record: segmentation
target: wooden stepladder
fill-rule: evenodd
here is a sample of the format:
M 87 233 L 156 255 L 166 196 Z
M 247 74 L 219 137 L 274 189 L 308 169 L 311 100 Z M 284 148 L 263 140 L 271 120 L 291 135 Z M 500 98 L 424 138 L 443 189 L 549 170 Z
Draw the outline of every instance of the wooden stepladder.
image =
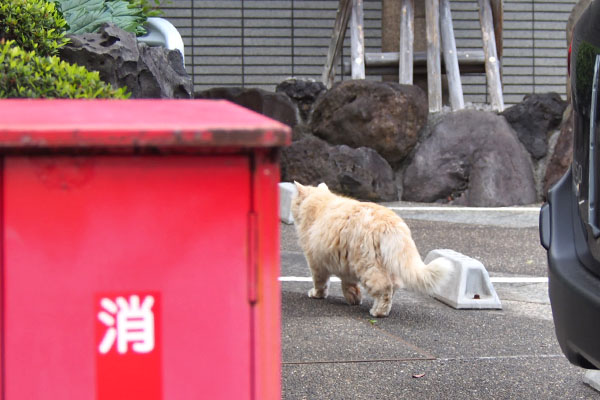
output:
M 321 80 L 329 89 L 332 85 L 335 75 L 334 69 L 340 57 L 346 30 L 349 22 L 351 34 L 351 73 L 353 79 L 365 79 L 365 67 L 388 65 L 395 62 L 398 66 L 400 84 L 413 84 L 413 65 L 426 59 L 429 108 L 432 113 L 442 110 L 441 55 L 442 55 L 448 82 L 449 99 L 452 110 L 464 109 L 464 101 L 460 73 L 460 69 L 479 63 L 484 64 L 491 107 L 499 112 L 504 109 L 500 70 L 500 59 L 498 51 L 501 47 L 503 0 L 478 0 L 483 46 L 483 51 L 473 52 L 457 51 L 450 7 L 450 0 L 425 0 L 427 47 L 426 55 L 413 52 L 414 36 L 414 0 L 399 0 L 401 4 L 400 19 L 400 45 L 397 53 L 365 53 L 364 44 L 363 0 L 339 0 L 335 24 L 325 66 Z

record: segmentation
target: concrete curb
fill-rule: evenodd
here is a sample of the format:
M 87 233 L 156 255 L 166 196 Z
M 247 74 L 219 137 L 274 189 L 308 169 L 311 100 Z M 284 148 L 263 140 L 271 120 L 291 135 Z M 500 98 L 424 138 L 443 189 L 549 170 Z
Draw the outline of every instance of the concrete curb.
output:
M 583 378 L 583 382 L 587 384 L 595 390 L 600 392 L 600 370 L 587 370 Z
M 293 217 L 291 211 L 291 202 L 293 197 L 297 191 L 296 187 L 293 183 L 287 182 L 280 182 L 279 185 L 279 212 L 280 220 L 285 223 L 289 225 L 294 223 Z
M 439 257 L 443 257 L 451 261 L 454 267 L 454 271 L 449 280 L 434 293 L 435 298 L 457 309 L 503 309 L 500 300 L 492 284 L 487 271 L 481 262 L 452 250 L 446 249 L 431 250 L 425 259 L 426 264 Z

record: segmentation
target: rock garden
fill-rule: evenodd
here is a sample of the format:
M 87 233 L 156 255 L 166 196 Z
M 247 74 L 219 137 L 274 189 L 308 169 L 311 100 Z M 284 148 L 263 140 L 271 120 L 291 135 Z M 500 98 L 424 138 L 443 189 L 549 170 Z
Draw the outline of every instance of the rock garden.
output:
M 384 202 L 398 200 L 471 206 L 507 206 L 537 203 L 544 199 L 548 189 L 568 168 L 571 154 L 571 124 L 566 102 L 556 93 L 534 94 L 526 96 L 522 102 L 499 113 L 487 110 L 484 106 L 469 105 L 466 110 L 429 114 L 425 92 L 417 87 L 385 82 L 354 80 L 339 82 L 330 91 L 318 82 L 290 79 L 280 84 L 275 93 L 252 89 L 214 89 L 194 95 L 203 98 L 225 98 L 279 120 L 293 127 L 293 143 L 283 150 L 281 160 L 282 180 L 313 184 L 324 182 L 334 191 L 365 200 Z
M 112 22 L 102 24 L 93 32 L 64 35 L 66 23 L 54 8 L 41 1 L 29 2 L 19 0 L 24 10 L 28 4 L 39 3 L 55 16 L 55 26 L 49 26 L 53 34 L 39 40 L 50 50 L 38 55 L 41 45 L 16 42 L 13 38 L 25 37 L 7 22 L 0 30 L 0 69 L 7 69 L 0 83 L 0 97 L 89 97 L 226 99 L 283 122 L 293 128 L 293 143 L 281 153 L 282 180 L 314 185 L 324 181 L 333 191 L 360 199 L 384 202 L 399 200 L 472 206 L 505 206 L 537 203 L 544 199 L 548 189 L 568 168 L 572 151 L 570 110 L 557 93 L 532 94 L 500 113 L 494 112 L 481 105 L 468 105 L 465 110 L 429 113 L 426 95 L 419 87 L 388 82 L 349 80 L 338 82 L 329 91 L 319 82 L 291 78 L 279 84 L 274 92 L 249 88 L 215 88 L 194 94 L 192 82 L 185 70 L 181 52 L 149 46 L 136 40 L 136 28 L 128 32 Z M 44 77 L 51 64 L 67 70 L 46 78 L 46 86 L 65 81 L 59 74 L 82 76 L 75 68 L 84 68 L 87 91 L 81 93 L 74 89 L 83 85 L 77 80 L 67 89 L 51 87 L 39 93 L 40 80 L 30 80 L 32 74 Z M 27 61 L 36 57 L 48 60 L 38 70 L 28 70 Z M 4 21 L 18 20 L 5 5 Z M 15 59 L 23 65 L 22 71 L 8 68 Z

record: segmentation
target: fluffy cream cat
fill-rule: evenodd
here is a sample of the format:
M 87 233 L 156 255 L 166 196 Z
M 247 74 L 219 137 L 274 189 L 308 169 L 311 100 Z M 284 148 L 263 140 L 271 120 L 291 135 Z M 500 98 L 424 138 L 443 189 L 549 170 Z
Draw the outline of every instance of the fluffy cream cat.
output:
M 448 277 L 452 269 L 450 261 L 443 258 L 438 258 L 426 265 L 422 261 L 406 223 L 392 211 L 375 203 L 361 202 L 331 193 L 325 184 L 321 184 L 317 187 L 304 186 L 296 182 L 297 193 L 293 199 L 291 208 L 301 246 L 304 252 L 312 274 L 314 286 L 307 295 L 312 298 L 323 298 L 327 296 L 328 282 L 331 275 L 336 275 L 341 279 L 343 295 L 349 304 L 361 304 L 361 291 L 358 284 L 362 285 L 375 300 L 369 314 L 376 317 L 383 317 L 389 315 L 395 288 L 406 288 L 429 294 Z

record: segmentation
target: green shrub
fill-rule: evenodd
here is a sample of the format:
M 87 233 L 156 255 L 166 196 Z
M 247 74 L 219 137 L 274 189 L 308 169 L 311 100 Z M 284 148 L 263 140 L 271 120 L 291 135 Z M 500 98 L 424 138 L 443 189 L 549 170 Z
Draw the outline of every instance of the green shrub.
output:
M 67 22 L 56 8 L 55 4 L 41 0 L 0 0 L 0 40 L 13 40 L 23 49 L 27 51 L 35 51 L 41 56 L 56 55 L 59 48 L 68 42 L 65 36 Z
M 6 41 L 0 40 L 0 98 L 113 98 L 124 99 L 130 97 L 124 88 L 114 89 L 111 85 L 101 81 L 98 72 L 91 72 L 83 67 L 62 61 L 56 56 L 41 56 L 32 51 L 26 51 L 15 45 L 15 41 Z
M 95 32 L 105 23 L 113 23 L 126 31 L 141 35 L 146 33 L 144 25 L 148 16 L 154 16 L 161 13 L 151 6 L 149 0 L 50 0 L 59 4 L 63 14 L 68 24 L 67 34 L 78 34 Z
M 159 9 L 161 2 L 160 0 L 129 0 L 132 7 L 139 8 L 142 10 L 142 14 L 147 17 L 157 17 L 163 15 L 163 11 Z
M 582 98 L 579 102 L 584 105 L 588 106 L 591 104 L 592 92 L 592 86 L 594 79 L 594 72 L 596 56 L 600 53 L 600 48 L 586 41 L 582 41 L 577 48 L 577 52 L 574 56 L 576 61 L 576 69 L 577 75 L 575 76 L 578 93 L 581 93 Z

